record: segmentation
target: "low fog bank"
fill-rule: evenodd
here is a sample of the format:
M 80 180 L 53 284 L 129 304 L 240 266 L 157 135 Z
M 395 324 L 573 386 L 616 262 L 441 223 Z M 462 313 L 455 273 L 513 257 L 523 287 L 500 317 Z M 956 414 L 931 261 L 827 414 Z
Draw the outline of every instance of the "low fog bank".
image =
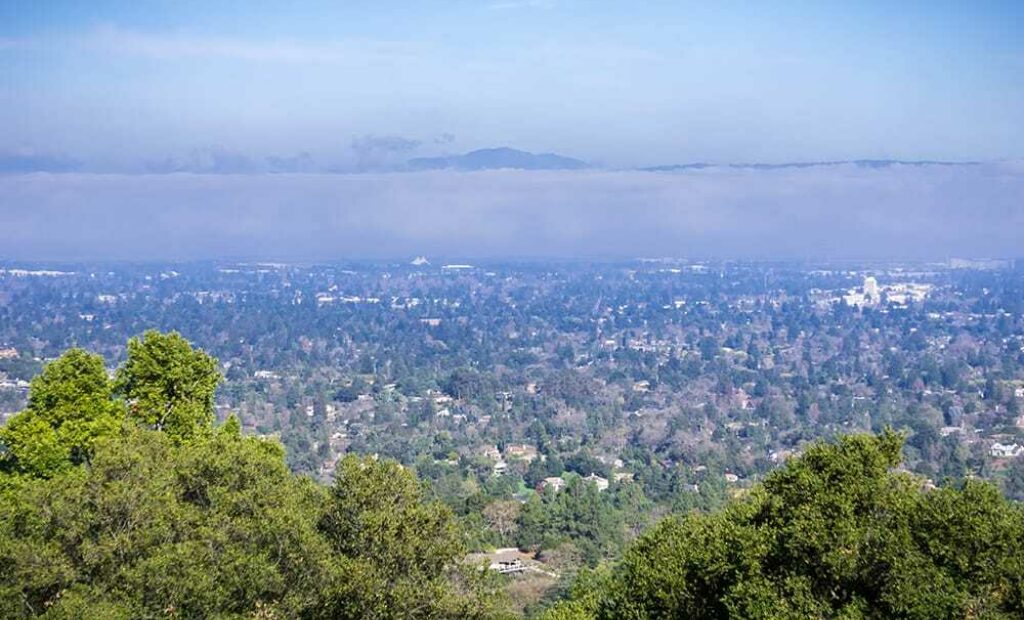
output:
M 0 175 L 0 258 L 21 260 L 242 258 L 311 260 L 427 254 L 472 257 L 617 257 L 661 255 L 733 258 L 944 258 L 952 255 L 1020 256 L 1024 226 L 1024 166 L 1020 162 L 963 166 L 897 166 L 875 169 L 846 165 L 784 170 L 711 169 L 680 172 L 544 171 L 426 172 L 399 174 L 123 175 L 37 173 Z

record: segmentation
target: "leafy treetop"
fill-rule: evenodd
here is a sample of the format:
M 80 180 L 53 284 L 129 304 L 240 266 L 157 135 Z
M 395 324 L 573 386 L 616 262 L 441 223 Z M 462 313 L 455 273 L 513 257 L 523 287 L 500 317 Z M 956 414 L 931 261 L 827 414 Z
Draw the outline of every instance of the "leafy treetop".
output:
M 186 339 L 176 332 L 166 334 L 150 330 L 141 337 L 129 339 L 127 359 L 124 365 L 118 369 L 115 380 L 115 393 L 127 400 L 129 417 L 156 430 L 162 430 L 174 439 L 188 439 L 200 433 L 208 432 L 214 420 L 214 393 L 221 377 L 216 360 L 202 351 L 193 349 Z
M 579 583 L 571 598 L 548 611 L 549 620 L 572 618 L 1020 618 L 1024 612 L 1024 512 L 987 483 L 969 481 L 959 488 L 923 489 L 919 479 L 897 470 L 903 438 L 890 431 L 878 436 L 862 435 L 842 437 L 836 444 L 817 444 L 788 466 L 770 475 L 747 499 L 717 513 L 669 518 L 640 538 L 613 572 L 594 573 Z

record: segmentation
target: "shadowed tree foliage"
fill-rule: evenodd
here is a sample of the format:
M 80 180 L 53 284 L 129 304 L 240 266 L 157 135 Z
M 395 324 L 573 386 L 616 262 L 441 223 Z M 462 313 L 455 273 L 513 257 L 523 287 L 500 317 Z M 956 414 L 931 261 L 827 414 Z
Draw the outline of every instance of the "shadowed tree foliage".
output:
M 325 493 L 310 482 L 293 477 L 284 466 L 280 446 L 268 442 L 225 435 L 178 448 L 161 432 L 134 430 L 101 444 L 89 466 L 38 484 L 27 485 L 7 497 L 0 514 L 0 561 L 5 567 L 0 599 L 3 618 L 41 614 L 57 617 L 77 617 L 82 610 L 104 609 L 103 617 L 206 617 L 213 614 L 242 614 L 261 605 L 295 616 L 316 607 L 316 589 L 337 587 L 342 577 L 328 545 L 316 530 L 316 515 Z
M 818 444 L 785 468 L 770 475 L 749 498 L 717 513 L 666 519 L 633 545 L 613 574 L 580 583 L 570 599 L 549 610 L 547 618 L 1018 618 L 1024 613 L 1024 514 L 989 484 L 971 481 L 960 487 L 925 491 L 917 478 L 895 470 L 900 461 L 902 438 L 888 431 L 880 436 L 848 436 L 833 444 Z

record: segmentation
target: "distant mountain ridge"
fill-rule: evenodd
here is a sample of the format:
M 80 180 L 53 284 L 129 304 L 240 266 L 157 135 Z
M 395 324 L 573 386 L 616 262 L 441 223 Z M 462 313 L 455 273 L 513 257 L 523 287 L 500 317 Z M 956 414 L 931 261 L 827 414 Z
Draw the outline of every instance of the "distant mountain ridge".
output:
M 589 164 L 581 160 L 552 153 L 542 153 L 538 154 L 505 147 L 476 150 L 460 155 L 415 158 L 407 162 L 408 168 L 415 171 L 452 169 L 470 171 L 501 169 L 539 170 L 576 170 L 590 168 Z
M 446 170 L 476 171 L 502 169 L 537 170 L 575 170 L 592 168 L 591 164 L 581 160 L 552 153 L 534 153 L 506 147 L 497 147 L 474 150 L 464 154 L 409 159 L 406 169 L 411 171 Z M 635 170 L 649 172 L 666 172 L 715 168 L 766 170 L 799 169 L 848 165 L 871 169 L 881 169 L 896 166 L 973 166 L 982 163 L 974 161 L 906 160 L 890 159 L 858 159 L 854 160 L 834 160 L 770 163 L 751 162 L 725 163 L 700 162 L 631 168 Z
M 725 168 L 763 170 L 794 169 L 846 165 L 854 165 L 858 167 L 877 169 L 890 167 L 898 165 L 913 166 L 967 166 L 980 165 L 981 162 L 970 161 L 960 162 L 929 160 L 892 160 L 860 159 L 856 160 L 845 160 L 806 162 L 794 162 L 774 164 L 760 163 L 730 163 L 716 164 L 703 162 L 645 167 L 636 170 L 652 172 L 665 172 L 685 170 L 697 170 L 711 168 Z
M 160 174 L 177 173 L 242 175 L 304 173 L 335 174 L 356 174 L 366 172 L 457 171 L 481 171 L 507 169 L 531 171 L 605 170 L 609 171 L 674 172 L 710 169 L 759 170 L 764 171 L 841 166 L 845 165 L 868 169 L 883 169 L 898 166 L 918 167 L 933 166 L 951 167 L 984 165 L 999 162 L 879 159 L 819 160 L 774 163 L 752 162 L 713 162 L 702 161 L 674 164 L 610 167 L 551 152 L 538 153 L 507 147 L 482 148 L 464 153 L 355 163 L 319 162 L 305 151 L 292 155 L 256 156 L 219 146 L 196 148 L 181 156 L 143 162 L 123 168 L 96 166 L 63 154 L 52 155 L 20 151 L 0 151 L 0 175 L 38 172 L 65 173 L 69 172 L 90 173 Z

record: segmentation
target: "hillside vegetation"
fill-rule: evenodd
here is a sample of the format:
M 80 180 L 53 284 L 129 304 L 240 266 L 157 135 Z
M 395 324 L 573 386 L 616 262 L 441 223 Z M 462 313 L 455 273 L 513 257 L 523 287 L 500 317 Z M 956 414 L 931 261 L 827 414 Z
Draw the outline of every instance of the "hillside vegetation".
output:
M 747 498 L 715 513 L 667 518 L 639 539 L 626 553 L 618 567 L 583 575 L 576 583 L 571 599 L 548 611 L 547 620 L 598 618 L 919 618 L 1021 618 L 1024 611 L 1024 513 L 988 483 L 969 481 L 958 488 L 923 489 L 921 479 L 898 470 L 903 438 L 889 431 L 879 436 L 857 435 L 842 438 L 835 444 L 819 443 L 782 469 L 770 474 Z
M 101 357 L 76 348 L 51 363 L 31 382 L 28 406 L 0 429 L 0 617 L 70 618 L 489 618 L 509 615 L 497 578 L 464 562 L 469 532 L 448 506 L 433 500 L 413 472 L 392 461 L 347 456 L 340 462 L 330 487 L 290 472 L 278 441 L 242 435 L 237 418 L 216 425 L 212 397 L 220 379 L 217 362 L 175 333 L 150 332 L 129 342 L 126 360 L 110 378 Z M 719 511 L 669 515 L 630 544 L 620 559 L 579 573 L 567 594 L 544 612 L 547 620 L 617 618 L 1018 618 L 1024 615 L 1024 512 L 989 484 L 972 480 L 938 489 L 900 468 L 904 437 L 888 430 L 880 435 L 854 435 L 815 445 Z M 554 518 L 608 528 L 553 495 L 521 507 L 519 525 L 554 537 Z M 589 486 L 579 497 L 598 496 Z

